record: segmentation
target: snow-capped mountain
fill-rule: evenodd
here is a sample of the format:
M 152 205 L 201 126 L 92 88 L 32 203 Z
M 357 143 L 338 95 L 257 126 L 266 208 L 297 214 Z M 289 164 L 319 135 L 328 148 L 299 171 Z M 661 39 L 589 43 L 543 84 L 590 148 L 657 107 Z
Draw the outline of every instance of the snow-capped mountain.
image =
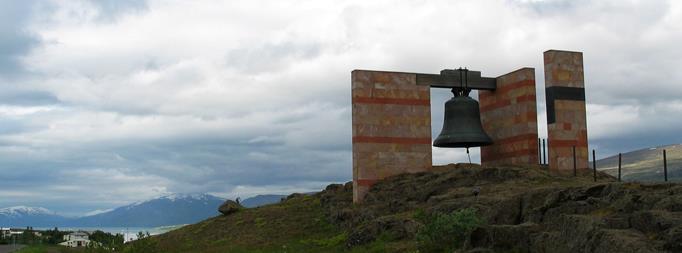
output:
M 7 227 L 39 226 L 61 226 L 69 219 L 59 215 L 45 208 L 39 207 L 15 206 L 14 207 L 0 208 L 0 226 Z
M 104 213 L 109 212 L 115 209 L 113 208 L 109 209 L 105 209 L 101 210 L 102 209 L 95 210 L 85 213 L 82 217 L 92 216 L 95 215 Z
M 97 214 L 76 219 L 73 226 L 98 227 L 149 227 L 195 223 L 202 220 L 219 214 L 217 210 L 220 205 L 224 202 L 224 199 L 207 194 L 174 194 L 145 201 L 137 202 L 124 206 L 116 208 L 110 211 Z
M 39 207 L 16 206 L 12 207 L 9 207 L 0 209 L 0 215 L 2 215 L 8 217 L 20 217 L 30 215 L 54 215 L 55 213 L 45 208 Z
M 76 218 L 61 216 L 47 209 L 40 207 L 17 206 L 0 209 L 0 227 L 24 227 L 28 226 L 41 227 L 151 227 L 194 223 L 219 214 L 217 209 L 225 200 L 208 194 L 173 194 L 149 200 L 137 202 L 124 206 L 108 210 L 98 210 L 90 212 L 84 216 Z

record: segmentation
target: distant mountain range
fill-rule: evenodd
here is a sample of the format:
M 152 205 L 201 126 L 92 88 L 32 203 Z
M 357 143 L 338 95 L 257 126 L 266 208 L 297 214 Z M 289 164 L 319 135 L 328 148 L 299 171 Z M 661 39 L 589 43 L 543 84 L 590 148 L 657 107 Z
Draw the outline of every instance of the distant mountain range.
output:
M 63 216 L 61 216 L 47 209 L 39 207 L 16 206 L 0 209 L 0 227 L 21 227 L 30 226 L 41 227 L 62 226 L 70 219 Z
M 75 225 L 85 227 L 148 227 L 195 223 L 202 220 L 219 214 L 217 209 L 225 200 L 221 198 L 207 194 L 175 194 L 141 202 L 137 202 L 126 206 L 116 208 L 110 211 L 88 216 L 78 218 L 73 221 Z
M 664 180 L 663 169 L 663 150 L 666 150 L 668 173 L 668 181 L 682 181 L 682 144 L 674 144 L 642 149 L 622 154 L 622 180 L 627 181 L 652 181 L 659 182 Z M 618 171 L 618 155 L 597 160 L 597 169 L 617 177 Z
M 45 208 L 20 206 L 4 208 L 0 209 L 0 227 L 24 227 L 28 226 L 41 227 L 153 227 L 195 223 L 204 219 L 219 215 L 218 208 L 226 199 L 207 194 L 173 194 L 104 211 L 91 212 L 89 216 L 77 217 L 67 217 L 59 215 Z M 279 202 L 284 195 L 259 195 L 254 197 L 243 200 L 242 204 L 246 207 L 254 207 Z
M 252 208 L 261 206 L 269 204 L 277 203 L 281 201 L 281 199 L 286 197 L 286 195 L 257 195 L 257 196 L 250 198 L 248 198 L 240 202 L 241 205 L 248 208 Z

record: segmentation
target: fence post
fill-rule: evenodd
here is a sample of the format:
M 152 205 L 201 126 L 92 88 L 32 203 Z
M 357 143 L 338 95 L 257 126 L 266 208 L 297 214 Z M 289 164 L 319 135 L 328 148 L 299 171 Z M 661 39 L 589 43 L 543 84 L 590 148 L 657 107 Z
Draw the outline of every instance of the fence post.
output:
M 596 161 L 596 152 L 593 148 L 593 177 L 595 183 L 597 181 L 597 177 L 596 172 L 597 174 Z
M 541 143 L 541 138 L 538 138 L 538 164 L 542 165 L 542 152 L 541 148 L 542 150 Z
M 573 175 L 574 177 L 578 175 L 578 164 L 576 164 L 575 153 L 575 146 L 573 146 Z
M 543 164 L 547 165 L 547 161 L 546 156 L 547 158 L 546 148 L 545 139 L 542 139 L 543 156 Z
M 621 179 L 621 169 L 622 159 L 622 155 L 623 154 L 619 153 L 618 162 L 618 180 L 620 183 Z
M 666 151 L 664 148 L 663 153 L 664 170 L 664 179 L 666 183 L 668 181 L 667 170 L 667 162 Z

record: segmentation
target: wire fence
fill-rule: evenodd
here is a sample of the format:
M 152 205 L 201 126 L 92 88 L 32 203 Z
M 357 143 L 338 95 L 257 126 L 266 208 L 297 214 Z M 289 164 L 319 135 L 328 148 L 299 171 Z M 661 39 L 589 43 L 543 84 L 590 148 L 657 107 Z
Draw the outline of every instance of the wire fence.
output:
M 538 138 L 538 158 L 539 164 L 544 166 L 548 166 L 547 143 L 546 139 Z M 662 149 L 663 174 L 663 181 L 668 183 L 668 169 L 667 154 L 666 149 Z M 622 153 L 619 153 L 618 155 L 617 178 L 619 182 L 622 181 L 623 164 L 622 159 Z M 596 150 L 594 148 L 592 151 L 592 161 L 593 179 L 596 183 L 597 179 Z M 577 176 L 577 163 L 576 146 L 572 146 L 573 164 L 573 176 Z

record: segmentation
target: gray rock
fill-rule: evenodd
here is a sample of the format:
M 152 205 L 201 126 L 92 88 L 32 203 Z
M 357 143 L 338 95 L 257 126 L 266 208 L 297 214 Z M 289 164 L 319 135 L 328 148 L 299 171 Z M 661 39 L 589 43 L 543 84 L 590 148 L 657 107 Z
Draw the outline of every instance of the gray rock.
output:
M 218 211 L 224 215 L 229 215 L 238 211 L 245 208 L 238 203 L 232 200 L 227 200 L 219 207 Z
M 515 250 L 521 252 L 528 252 L 531 245 L 531 234 L 539 232 L 542 228 L 538 225 L 533 223 L 524 223 L 517 225 L 492 225 L 481 227 L 473 231 L 465 244 L 466 247 L 475 249 L 478 248 L 488 248 L 502 250 Z

